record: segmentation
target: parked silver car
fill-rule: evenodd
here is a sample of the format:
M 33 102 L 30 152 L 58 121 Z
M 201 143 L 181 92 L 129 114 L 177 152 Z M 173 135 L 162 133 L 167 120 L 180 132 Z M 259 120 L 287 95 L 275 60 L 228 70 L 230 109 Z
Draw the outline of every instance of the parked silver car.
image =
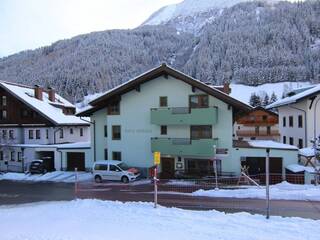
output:
M 123 183 L 127 183 L 131 181 L 135 181 L 138 176 L 140 175 L 139 171 L 135 168 L 130 168 L 120 161 L 110 160 L 106 160 L 104 161 L 99 161 L 95 162 L 92 169 L 93 169 L 93 174 L 95 182 L 99 183 L 103 181 L 103 180 L 107 180 L 122 181 Z

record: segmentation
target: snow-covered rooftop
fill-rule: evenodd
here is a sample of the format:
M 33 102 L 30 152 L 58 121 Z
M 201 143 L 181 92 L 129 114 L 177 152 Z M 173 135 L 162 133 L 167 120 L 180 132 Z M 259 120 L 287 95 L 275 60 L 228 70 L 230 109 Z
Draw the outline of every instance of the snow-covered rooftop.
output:
M 296 94 L 292 96 L 289 96 L 285 98 L 279 100 L 271 104 L 266 107 L 268 109 L 290 104 L 295 103 L 300 100 L 313 94 L 320 92 L 320 84 L 317 85 L 309 89 L 307 87 L 306 90 Z
M 315 173 L 315 168 L 314 168 L 310 166 L 305 166 L 298 164 L 291 164 L 287 166 L 286 165 L 286 169 L 287 169 L 295 173 L 300 172 L 307 171 L 305 172 L 311 173 Z
M 315 151 L 314 148 L 310 147 L 305 148 L 299 149 L 299 154 L 305 157 L 313 157 L 315 155 Z
M 296 146 L 288 145 L 290 144 L 285 144 L 277 142 L 270 140 L 252 140 L 248 141 L 248 143 L 251 147 L 256 148 L 262 148 L 279 149 L 295 150 L 299 150 L 298 149 Z
M 30 87 L 6 82 L 1 82 L 0 80 L 0 85 L 8 91 L 14 96 L 42 115 L 48 119 L 56 124 L 61 125 L 79 125 L 77 124 L 85 125 L 89 124 L 82 120 L 78 117 L 74 115 L 65 115 L 62 109 L 56 106 L 61 106 L 71 108 L 76 107 L 68 101 L 57 94 L 55 94 L 56 102 L 51 102 L 47 92 L 43 91 L 43 100 L 40 100 L 34 97 L 34 89 Z
M 91 145 L 90 142 L 77 142 L 75 143 L 70 143 L 52 144 L 13 144 L 10 146 L 17 147 L 35 148 L 49 148 L 66 149 L 75 149 L 86 148 L 90 148 Z

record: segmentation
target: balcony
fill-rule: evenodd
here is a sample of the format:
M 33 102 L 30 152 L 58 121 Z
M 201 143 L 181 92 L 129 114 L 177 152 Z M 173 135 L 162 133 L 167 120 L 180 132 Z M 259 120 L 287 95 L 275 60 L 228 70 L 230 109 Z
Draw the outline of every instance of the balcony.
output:
M 218 144 L 218 139 L 196 139 L 198 140 L 179 138 L 151 138 L 151 148 L 153 152 L 158 151 L 162 154 L 184 156 L 210 157 L 213 156 L 213 146 Z
M 151 123 L 158 125 L 213 125 L 217 123 L 218 117 L 218 107 L 199 108 L 179 107 L 174 108 L 155 108 L 151 109 Z
M 272 137 L 276 136 L 280 136 L 280 135 L 279 131 L 275 130 L 272 130 L 269 132 L 265 130 L 266 131 L 259 130 L 261 131 L 257 132 L 254 130 L 237 130 L 236 133 L 238 137 L 260 137 L 258 136 L 264 137 L 268 137 L 268 136 Z

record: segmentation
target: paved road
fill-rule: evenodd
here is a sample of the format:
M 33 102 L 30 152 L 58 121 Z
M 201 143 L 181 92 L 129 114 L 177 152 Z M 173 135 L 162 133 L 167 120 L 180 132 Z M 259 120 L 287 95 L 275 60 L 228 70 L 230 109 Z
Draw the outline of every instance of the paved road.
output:
M 42 201 L 47 201 L 70 200 L 74 199 L 74 185 L 66 183 L 32 183 L 5 181 L 0 181 L 0 205 L 27 203 Z M 229 212 L 235 212 L 246 211 L 252 213 L 265 214 L 265 201 L 257 199 L 242 199 L 220 198 L 196 197 L 180 194 L 173 194 L 165 192 L 158 195 L 159 204 L 164 206 L 186 208 L 184 209 L 205 210 L 214 209 Z M 77 198 L 95 198 L 107 200 L 132 201 L 140 201 L 149 202 L 153 201 L 153 194 L 150 190 L 150 186 L 146 187 L 130 188 L 120 184 L 118 185 L 106 185 L 102 187 L 93 189 L 80 189 L 77 194 Z M 293 216 L 316 219 L 320 219 L 320 202 L 300 201 L 273 200 L 271 203 L 271 215 L 288 216 Z
M 45 183 L 25 182 L 4 181 L 0 181 L 0 205 L 9 204 L 15 204 L 28 203 L 42 201 L 49 201 L 70 200 L 74 199 L 74 189 L 73 184 L 65 183 Z

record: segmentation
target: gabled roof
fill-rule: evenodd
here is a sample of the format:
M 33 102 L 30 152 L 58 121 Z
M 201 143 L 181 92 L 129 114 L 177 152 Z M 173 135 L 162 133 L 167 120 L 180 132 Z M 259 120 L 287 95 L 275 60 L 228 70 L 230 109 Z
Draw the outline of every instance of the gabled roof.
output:
M 43 100 L 40 100 L 34 97 L 34 89 L 31 87 L 23 85 L 12 83 L 0 81 L 0 86 L 16 98 L 21 101 L 47 119 L 51 122 L 56 125 L 87 125 L 89 124 L 82 120 L 78 117 L 74 115 L 65 115 L 60 107 L 72 108 L 76 107 L 68 101 L 57 94 L 55 94 L 56 101 L 52 103 L 49 99 L 48 93 L 44 91 L 43 94 Z
M 311 97 L 320 93 L 320 84 L 310 88 L 302 88 L 300 92 L 296 90 L 297 94 L 290 96 L 286 97 L 275 102 L 271 104 L 266 107 L 268 109 L 276 108 L 278 107 L 287 105 L 298 102 L 306 98 Z
M 137 88 L 141 84 L 154 79 L 163 75 L 171 76 L 177 79 L 187 83 L 196 88 L 202 91 L 223 101 L 239 110 L 249 111 L 253 108 L 251 106 L 231 97 L 223 92 L 214 88 L 179 71 L 170 67 L 165 64 L 158 67 L 144 73 L 112 89 L 107 91 L 103 94 L 89 103 L 92 107 L 89 107 L 83 111 L 77 113 L 77 116 L 89 116 L 96 111 L 106 106 L 106 102 L 113 99 L 115 97 L 119 96 Z

